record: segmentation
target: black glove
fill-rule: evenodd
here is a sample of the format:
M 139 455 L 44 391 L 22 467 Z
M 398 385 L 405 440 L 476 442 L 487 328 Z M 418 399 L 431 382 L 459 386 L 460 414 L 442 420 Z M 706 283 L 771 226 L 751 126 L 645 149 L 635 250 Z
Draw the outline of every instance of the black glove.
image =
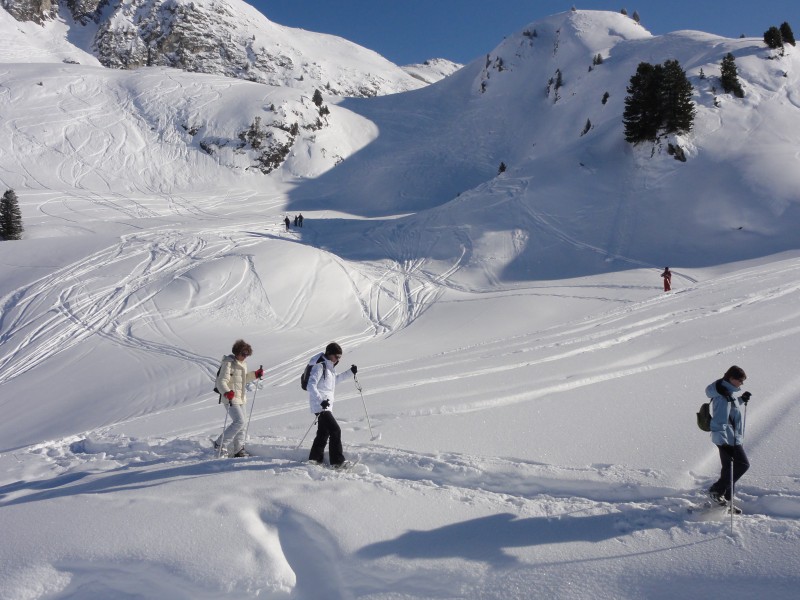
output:
M 327 400 L 323 400 L 320 404 L 321 408 L 325 409 L 329 408 L 330 404 L 329 400 L 325 399 Z
M 741 400 L 746 404 L 747 404 L 752 395 L 749 391 L 747 391 L 741 396 Z
M 353 364 L 350 369 L 354 375 L 357 374 L 358 369 L 356 365 Z

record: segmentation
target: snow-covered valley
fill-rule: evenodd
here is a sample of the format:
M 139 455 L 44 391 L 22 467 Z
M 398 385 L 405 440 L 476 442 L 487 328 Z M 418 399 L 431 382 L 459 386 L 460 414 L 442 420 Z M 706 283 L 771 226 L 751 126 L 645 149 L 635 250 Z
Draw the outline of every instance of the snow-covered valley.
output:
M 301 129 L 284 164 L 269 174 L 250 168 L 254 148 L 236 147 L 237 136 L 260 114 L 280 137 L 285 116 L 314 124 L 318 107 L 298 90 L 157 67 L 125 72 L 61 62 L 69 48 L 49 29 L 17 24 L 0 10 L 4 35 L 0 45 L 0 181 L 19 195 L 25 227 L 23 240 L 0 242 L 0 526 L 0 597 L 12 599 L 199 598 L 393 599 L 476 598 L 794 598 L 800 578 L 800 470 L 795 355 L 800 326 L 796 148 L 800 132 L 794 55 L 771 59 L 760 41 L 681 32 L 655 38 L 617 13 L 566 12 L 527 26 L 490 53 L 495 72 L 481 60 L 422 90 L 369 99 L 324 98 L 330 111 L 321 130 Z M 678 57 L 698 90 L 695 132 L 681 139 L 690 157 L 682 164 L 656 147 L 630 148 L 622 139 L 624 89 L 639 60 Z M 748 371 L 746 447 L 752 466 L 736 488 L 742 516 L 696 509 L 720 470 L 716 449 L 694 421 L 706 387 L 734 363 Z M 335 409 L 348 457 L 361 459 L 350 473 L 307 464 L 313 418 L 298 380 L 307 359 L 333 339 L 344 347 L 343 365 L 357 364 L 362 393 L 349 381 L 339 386 Z M 219 361 L 238 337 L 253 344 L 250 368 L 265 366 L 264 382 L 248 391 L 250 459 L 216 459 L 211 445 L 226 417 L 211 388 Z M 727 51 L 736 53 L 747 94 L 744 100 L 711 93 L 713 70 Z M 557 64 L 566 77 L 560 100 L 545 95 L 546 84 Z M 672 292 L 663 293 L 659 273 L 668 264 L 674 272 Z M 230 139 L 208 153 L 199 141 Z M 303 228 L 282 221 L 303 212 Z M 586 71 L 598 51 L 604 64 Z M 595 128 L 579 135 L 588 117 Z

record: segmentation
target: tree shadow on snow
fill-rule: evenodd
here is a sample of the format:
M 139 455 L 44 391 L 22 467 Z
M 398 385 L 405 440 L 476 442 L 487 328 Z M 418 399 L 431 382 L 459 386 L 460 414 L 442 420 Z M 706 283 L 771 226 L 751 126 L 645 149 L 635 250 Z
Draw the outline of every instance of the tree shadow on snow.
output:
M 518 518 L 510 513 L 493 515 L 456 523 L 428 531 L 410 531 L 394 539 L 365 546 L 357 553 L 361 558 L 374 559 L 392 555 L 407 559 L 432 559 L 461 558 L 503 567 L 512 566 L 519 561 L 505 551 L 509 549 L 570 542 L 598 542 L 629 534 L 639 524 L 640 529 L 652 528 L 654 524 L 641 519 L 626 519 L 626 513 L 615 513 L 580 517 L 568 515 L 545 517 Z

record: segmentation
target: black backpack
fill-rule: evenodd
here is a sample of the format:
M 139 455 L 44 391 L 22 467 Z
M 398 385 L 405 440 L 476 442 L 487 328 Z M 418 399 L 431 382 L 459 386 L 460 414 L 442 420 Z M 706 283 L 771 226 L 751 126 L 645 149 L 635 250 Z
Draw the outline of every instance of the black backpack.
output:
M 325 361 L 324 355 L 320 355 L 314 363 L 310 362 L 307 364 L 302 374 L 301 373 L 300 381 L 302 390 L 307 391 L 308 380 L 309 380 L 312 368 L 317 364 Z M 323 378 L 325 378 L 327 369 L 323 365 Z
M 221 405 L 222 394 L 218 389 L 216 385 L 213 389 L 213 392 L 218 394 L 219 396 L 218 403 L 220 403 Z M 215 383 L 221 371 L 221 367 L 222 365 L 219 366 L 215 379 Z

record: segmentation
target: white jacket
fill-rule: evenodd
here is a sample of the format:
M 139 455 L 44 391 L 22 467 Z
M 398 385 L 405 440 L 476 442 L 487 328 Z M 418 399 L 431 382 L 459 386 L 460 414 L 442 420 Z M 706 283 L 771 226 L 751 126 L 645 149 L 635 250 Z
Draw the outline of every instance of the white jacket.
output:
M 318 354 L 308 363 L 314 365 L 311 371 L 307 385 L 307 389 L 309 393 L 310 411 L 314 414 L 322 412 L 323 410 L 331 410 L 334 402 L 335 390 L 336 384 L 341 381 L 353 376 L 351 369 L 336 375 L 334 363 L 323 357 L 323 362 L 316 363 L 322 354 Z M 329 406 L 325 409 L 322 408 L 321 404 L 324 400 L 328 400 Z
M 222 400 L 223 404 L 242 405 L 246 403 L 245 390 L 247 384 L 255 379 L 255 372 L 247 370 L 247 366 L 246 362 L 238 362 L 233 355 L 227 355 L 222 358 L 219 374 L 216 380 L 216 387 L 223 396 Z M 234 392 L 234 397 L 230 402 L 223 395 L 232 389 Z

